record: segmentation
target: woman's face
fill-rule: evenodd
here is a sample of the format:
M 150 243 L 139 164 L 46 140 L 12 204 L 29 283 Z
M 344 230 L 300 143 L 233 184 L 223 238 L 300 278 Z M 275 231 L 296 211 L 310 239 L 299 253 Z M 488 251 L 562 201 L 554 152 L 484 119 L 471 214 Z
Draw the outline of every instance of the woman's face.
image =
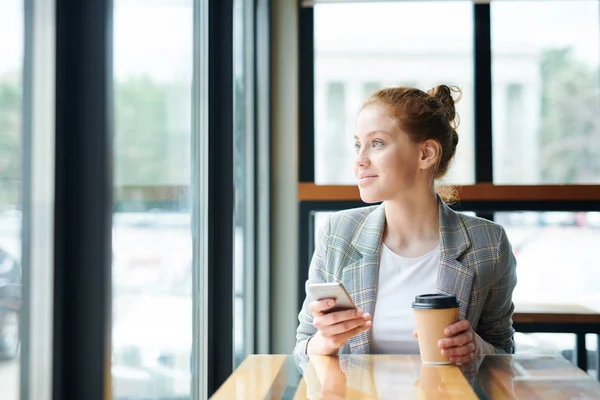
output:
M 358 117 L 354 139 L 356 156 L 354 170 L 358 183 L 362 200 L 367 203 L 372 203 L 389 200 L 397 199 L 420 183 L 425 176 L 423 169 L 423 153 L 421 145 L 410 140 L 407 134 L 401 130 L 395 118 L 384 113 L 384 109 L 376 105 L 372 105 L 363 109 Z

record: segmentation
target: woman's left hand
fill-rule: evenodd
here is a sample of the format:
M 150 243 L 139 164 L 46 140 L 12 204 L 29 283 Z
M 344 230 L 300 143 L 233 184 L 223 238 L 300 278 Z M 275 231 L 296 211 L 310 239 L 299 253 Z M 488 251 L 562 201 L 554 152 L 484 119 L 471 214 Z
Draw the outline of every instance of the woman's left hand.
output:
M 448 356 L 451 362 L 459 364 L 467 363 L 473 361 L 479 353 L 478 341 L 476 340 L 477 334 L 472 330 L 469 320 L 461 320 L 445 328 L 444 332 L 447 338 L 439 340 L 438 344 L 443 354 Z

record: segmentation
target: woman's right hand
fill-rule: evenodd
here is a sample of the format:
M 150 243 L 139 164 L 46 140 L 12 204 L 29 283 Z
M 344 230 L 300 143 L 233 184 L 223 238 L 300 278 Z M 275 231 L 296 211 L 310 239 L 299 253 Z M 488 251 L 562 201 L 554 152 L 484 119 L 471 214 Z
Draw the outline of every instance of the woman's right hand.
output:
M 311 302 L 309 307 L 313 317 L 313 325 L 318 331 L 308 342 L 307 353 L 314 354 L 333 355 L 338 353 L 339 349 L 345 344 L 348 339 L 368 329 L 372 326 L 372 317 L 369 313 L 365 313 L 359 309 L 346 310 L 327 313 L 325 312 L 335 306 L 335 301 L 332 299 L 324 299 Z

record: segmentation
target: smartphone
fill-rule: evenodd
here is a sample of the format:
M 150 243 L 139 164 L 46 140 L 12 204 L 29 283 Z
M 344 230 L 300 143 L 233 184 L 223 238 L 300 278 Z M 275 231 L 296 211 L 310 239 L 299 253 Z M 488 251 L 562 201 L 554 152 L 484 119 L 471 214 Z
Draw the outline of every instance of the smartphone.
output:
M 352 309 L 356 309 L 356 307 L 349 295 L 341 283 L 334 282 L 328 283 L 310 283 L 307 288 L 308 292 L 313 299 L 314 300 L 333 299 L 337 302 L 334 307 L 324 312 L 327 313 Z

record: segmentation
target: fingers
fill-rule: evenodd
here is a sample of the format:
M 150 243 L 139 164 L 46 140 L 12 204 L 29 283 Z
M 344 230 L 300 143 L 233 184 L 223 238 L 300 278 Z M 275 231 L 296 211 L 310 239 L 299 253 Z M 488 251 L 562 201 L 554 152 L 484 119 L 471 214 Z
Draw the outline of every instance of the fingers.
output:
M 313 326 L 317 329 L 317 333 L 321 339 L 319 339 L 326 349 L 339 349 L 349 339 L 370 328 L 373 323 L 371 314 L 366 313 L 361 309 L 326 312 L 336 305 L 334 299 L 323 299 L 314 301 L 309 304 L 309 309 L 313 316 Z
M 327 325 L 331 325 L 343 322 L 352 319 L 358 318 L 362 318 L 365 313 L 360 309 L 355 309 L 353 310 L 347 310 L 329 313 L 322 318 L 326 323 Z
M 371 321 L 363 318 L 352 318 L 339 323 L 336 323 L 332 325 L 326 325 L 319 329 L 324 336 L 331 336 L 344 334 L 358 328 L 371 323 Z
M 357 335 L 362 332 L 368 330 L 372 326 L 372 322 L 369 320 L 354 328 L 340 334 L 328 335 L 324 334 L 323 331 L 319 330 L 316 335 L 319 335 L 323 344 L 325 348 L 330 349 L 335 349 L 336 351 L 340 348 L 352 337 Z M 335 354 L 333 353 L 326 353 L 329 354 Z
M 350 338 L 368 329 L 372 326 L 372 316 L 359 309 L 347 310 L 325 313 L 329 309 L 335 305 L 335 302 L 329 299 L 315 301 L 310 303 L 309 308 L 313 316 L 313 325 L 318 331 L 318 333 L 327 348 L 339 348 Z
M 358 309 L 352 309 L 350 310 L 345 310 L 333 312 L 325 314 L 322 311 L 320 312 L 313 313 L 314 320 L 313 325 L 319 329 L 321 328 L 315 324 L 318 324 L 324 326 L 332 325 L 349 320 L 357 318 L 365 318 L 366 314 L 362 310 Z
M 473 331 L 468 331 L 466 332 L 449 338 L 441 339 L 438 343 L 439 347 L 443 349 L 453 347 L 463 346 L 473 341 L 474 337 Z
M 471 326 L 469 321 L 467 320 L 461 320 L 457 322 L 446 327 L 444 331 L 444 334 L 449 337 L 468 330 L 471 330 Z
M 335 301 L 332 299 L 321 299 L 323 300 L 318 300 L 314 301 L 309 304 L 309 309 L 313 315 L 314 316 L 319 315 L 331 308 L 335 305 Z
M 442 349 L 442 354 L 447 355 L 450 357 L 464 356 L 474 352 L 475 350 L 475 345 L 472 343 L 468 343 L 468 344 L 463 346 L 444 349 Z
M 415 331 L 413 331 L 413 337 L 417 339 L 418 339 L 418 333 L 415 329 Z
M 461 320 L 447 327 L 444 332 L 449 337 L 439 340 L 438 345 L 444 355 L 448 356 L 450 361 L 459 364 L 468 363 L 474 360 L 477 353 L 477 345 L 475 341 L 475 334 L 468 320 Z
M 351 329 L 372 319 L 371 315 L 359 309 L 357 310 L 347 310 L 324 314 L 314 316 L 313 322 L 313 326 L 319 330 L 324 332 L 333 332 L 330 334 L 338 334 L 347 331 Z
M 337 335 L 337 339 L 343 344 L 344 343 L 351 338 L 370 328 L 372 325 L 372 321 L 366 321 L 365 324 L 357 327 L 340 335 Z

